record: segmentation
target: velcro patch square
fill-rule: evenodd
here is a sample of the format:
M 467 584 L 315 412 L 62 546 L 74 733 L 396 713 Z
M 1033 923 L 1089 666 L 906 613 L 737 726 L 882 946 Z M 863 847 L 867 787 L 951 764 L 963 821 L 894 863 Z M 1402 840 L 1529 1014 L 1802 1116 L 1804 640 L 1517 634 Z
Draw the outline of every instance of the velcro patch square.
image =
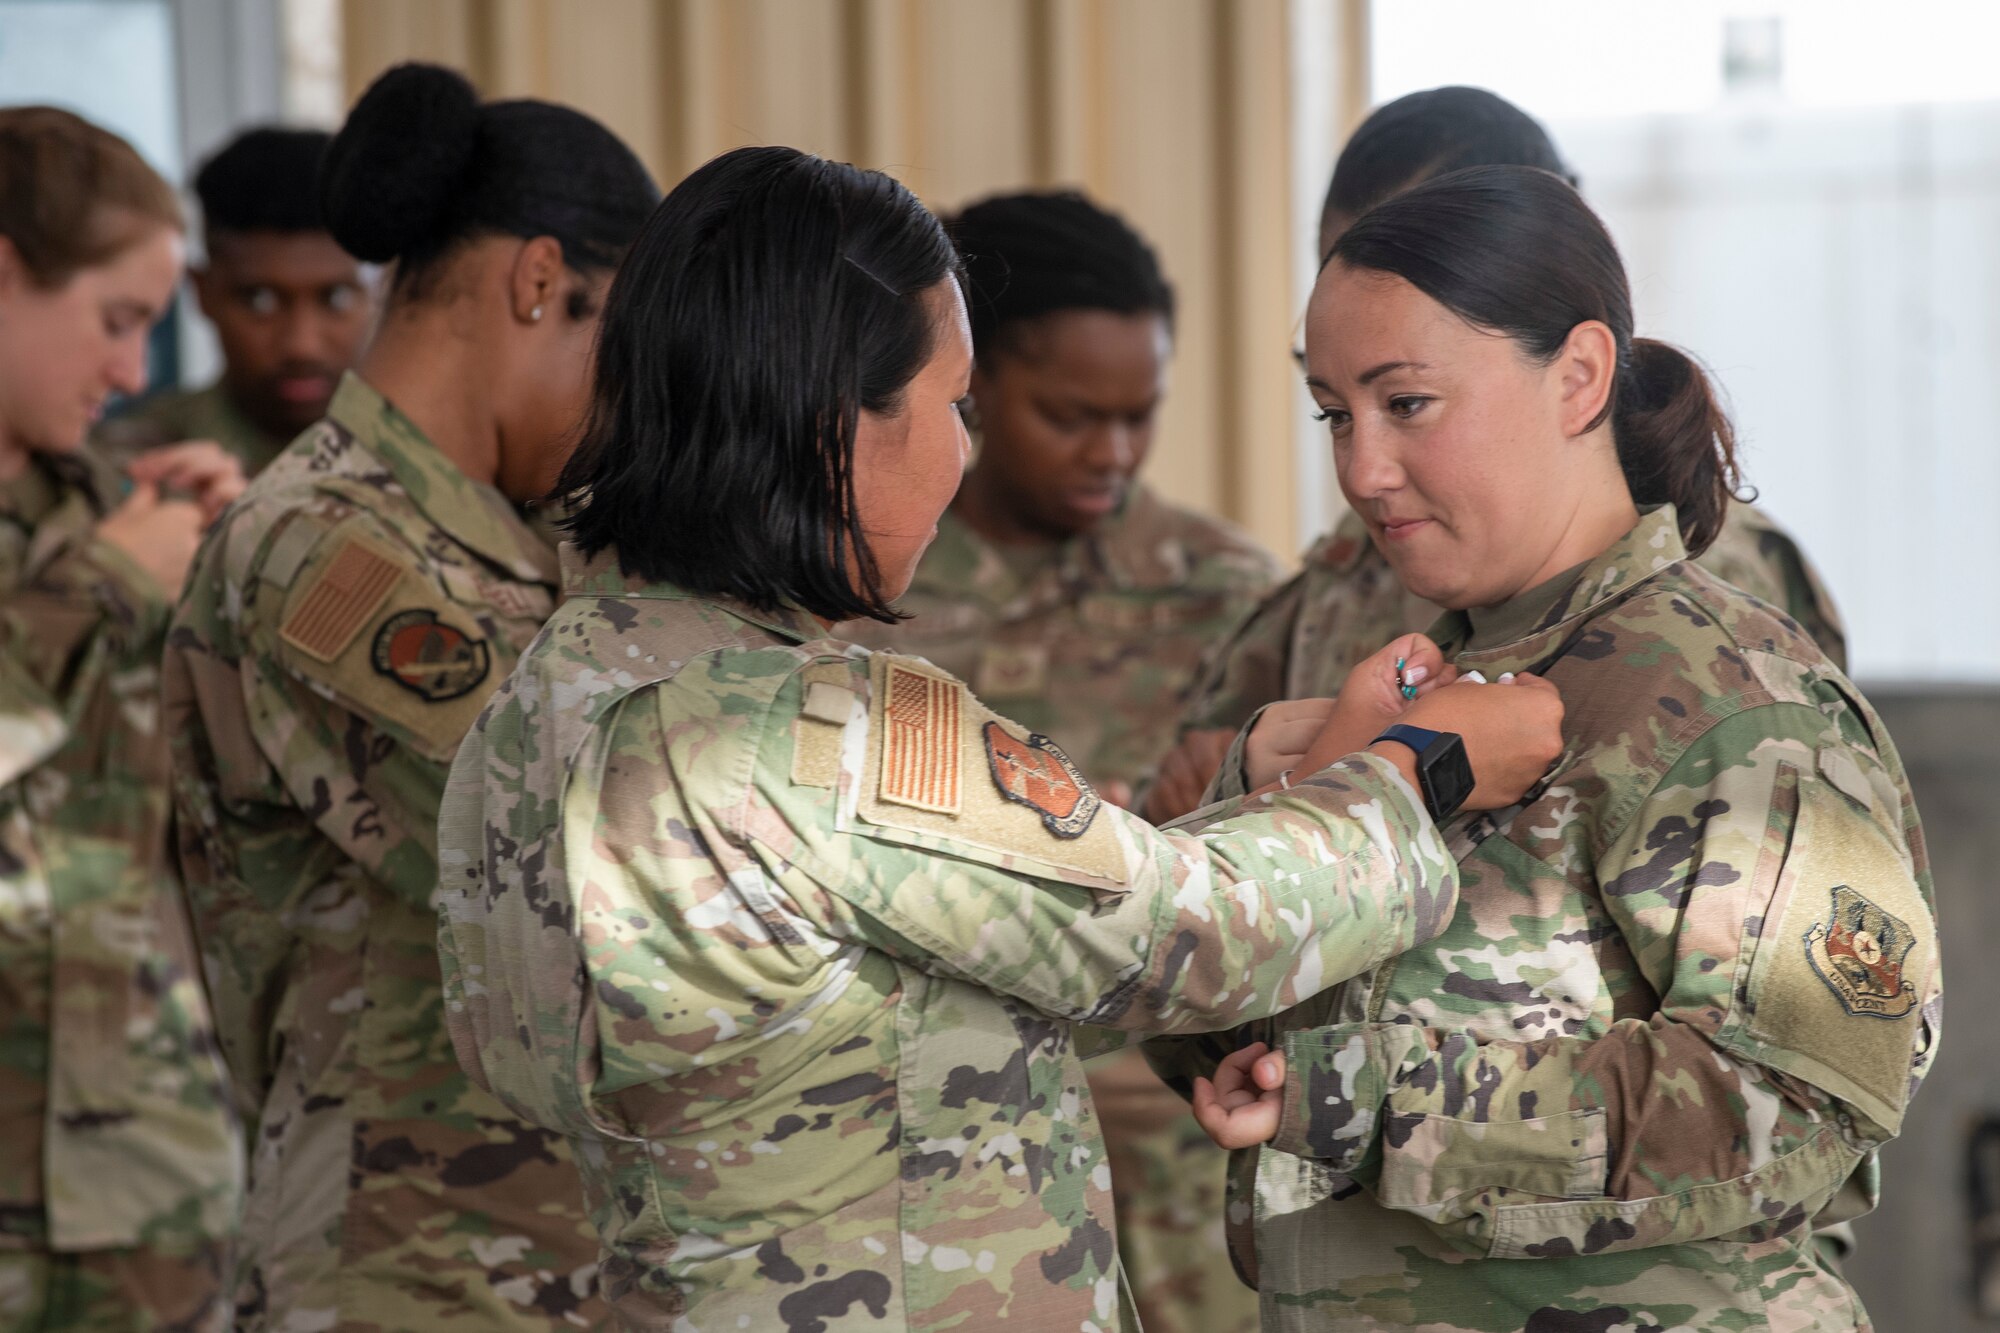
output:
M 348 540 L 322 570 L 281 626 L 280 638 L 320 662 L 330 663 L 344 651 L 396 583 L 400 566 L 360 541 Z
M 956 816 L 962 808 L 964 687 L 960 682 L 891 664 L 886 672 L 879 796 L 881 801 Z

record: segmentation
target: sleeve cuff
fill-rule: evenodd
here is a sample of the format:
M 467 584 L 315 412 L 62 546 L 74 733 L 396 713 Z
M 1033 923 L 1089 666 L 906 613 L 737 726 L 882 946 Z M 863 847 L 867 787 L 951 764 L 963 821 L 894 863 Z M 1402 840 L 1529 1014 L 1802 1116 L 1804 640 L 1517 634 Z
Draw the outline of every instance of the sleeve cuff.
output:
M 1286 1073 L 1279 1126 L 1270 1146 L 1279 1151 L 1323 1161 L 1340 1173 L 1354 1176 L 1369 1164 L 1378 1143 L 1386 1098 L 1405 1063 L 1414 1060 L 1425 1044 L 1420 1031 L 1410 1025 L 1362 1023 L 1295 1031 L 1284 1034 Z

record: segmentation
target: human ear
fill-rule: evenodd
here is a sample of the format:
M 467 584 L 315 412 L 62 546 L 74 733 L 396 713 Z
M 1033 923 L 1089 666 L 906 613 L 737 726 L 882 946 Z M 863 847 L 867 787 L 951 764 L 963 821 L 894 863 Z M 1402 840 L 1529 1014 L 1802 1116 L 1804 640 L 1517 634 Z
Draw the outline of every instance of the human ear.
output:
M 1560 394 L 1560 418 L 1565 436 L 1581 436 L 1600 421 L 1618 378 L 1616 341 L 1606 323 L 1590 319 L 1573 327 L 1558 354 L 1555 364 Z
M 510 275 L 510 304 L 515 318 L 527 323 L 538 323 L 558 309 L 563 262 L 561 243 L 552 237 L 540 236 L 526 241 L 517 252 Z

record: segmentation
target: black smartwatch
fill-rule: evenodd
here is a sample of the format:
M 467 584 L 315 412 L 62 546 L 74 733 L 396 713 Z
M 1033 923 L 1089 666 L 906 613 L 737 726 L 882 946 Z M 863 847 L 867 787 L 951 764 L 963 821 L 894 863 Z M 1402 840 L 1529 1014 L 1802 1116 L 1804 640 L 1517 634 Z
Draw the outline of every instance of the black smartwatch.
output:
M 1414 752 L 1420 789 L 1433 821 L 1442 823 L 1458 811 L 1473 790 L 1475 782 L 1461 736 L 1397 723 L 1388 727 L 1375 741 L 1396 741 Z

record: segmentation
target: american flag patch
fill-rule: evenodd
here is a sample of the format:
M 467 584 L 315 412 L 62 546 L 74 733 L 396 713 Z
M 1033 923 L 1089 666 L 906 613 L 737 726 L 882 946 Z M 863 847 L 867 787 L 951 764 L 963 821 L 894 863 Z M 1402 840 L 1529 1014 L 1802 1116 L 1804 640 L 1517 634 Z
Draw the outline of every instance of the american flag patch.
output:
M 883 734 L 879 794 L 882 801 L 949 815 L 959 814 L 962 804 L 964 686 L 958 681 L 911 670 L 890 664 L 884 678 Z
M 303 595 L 280 629 L 280 638 L 321 662 L 331 662 L 342 653 L 393 587 L 400 571 L 398 565 L 360 542 L 348 540 Z

